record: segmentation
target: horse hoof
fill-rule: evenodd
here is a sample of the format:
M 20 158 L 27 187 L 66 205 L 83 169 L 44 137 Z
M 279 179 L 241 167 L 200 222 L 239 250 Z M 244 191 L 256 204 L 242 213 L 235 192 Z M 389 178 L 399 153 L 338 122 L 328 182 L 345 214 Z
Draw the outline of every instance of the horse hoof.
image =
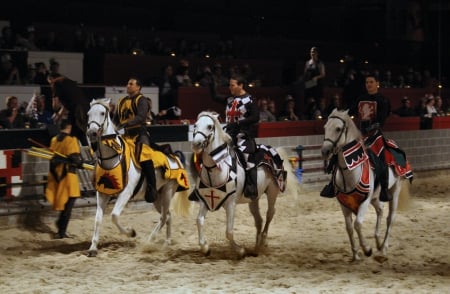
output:
M 368 251 L 364 251 L 365 255 L 365 256 L 370 257 L 372 254 L 372 249 L 371 247 Z
M 137 236 L 137 234 L 135 230 L 133 229 L 132 229 L 130 234 L 130 238 L 131 237 L 133 238 Z
M 96 257 L 97 255 L 97 250 L 89 250 L 87 253 L 87 257 Z

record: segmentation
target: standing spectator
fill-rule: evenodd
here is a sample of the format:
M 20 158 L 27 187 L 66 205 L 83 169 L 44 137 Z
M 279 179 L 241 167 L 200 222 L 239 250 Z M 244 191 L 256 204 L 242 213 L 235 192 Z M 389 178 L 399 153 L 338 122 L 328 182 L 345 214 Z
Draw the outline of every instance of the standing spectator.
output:
M 60 211 L 59 217 L 56 223 L 58 231 L 55 237 L 56 239 L 68 238 L 67 231 L 68 224 L 70 220 L 71 214 L 76 198 L 80 197 L 80 185 L 76 169 L 82 167 L 82 159 L 80 153 L 80 146 L 77 138 L 70 135 L 72 126 L 69 120 L 63 120 L 61 124 L 61 129 L 60 133 L 51 139 L 50 148 L 56 154 L 62 154 L 65 158 L 55 154 L 50 162 L 50 169 L 48 175 L 48 182 L 45 191 L 46 198 L 54 210 Z
M 0 128 L 10 129 L 19 128 L 24 128 L 26 120 L 24 116 L 20 111 L 19 107 L 18 98 L 14 96 L 8 96 L 6 99 L 6 108 L 0 111 Z
M 401 117 L 410 117 L 417 116 L 416 112 L 412 106 L 411 107 L 411 102 L 409 98 L 406 96 L 402 98 L 402 106 L 399 108 L 393 111 L 393 114 L 397 115 Z
M 304 74 L 303 78 L 305 83 L 304 99 L 307 99 L 311 97 L 318 101 L 323 97 L 323 91 L 324 83 L 323 81 L 326 75 L 325 66 L 323 62 L 319 58 L 319 53 L 317 47 L 312 47 L 310 50 L 310 59 L 305 63 Z
M 259 117 L 260 117 L 259 122 L 271 122 L 276 121 L 276 119 L 275 115 L 270 112 L 268 108 L 269 99 L 263 98 L 259 101 L 259 108 L 260 112 Z
M 76 82 L 64 76 L 57 74 L 49 74 L 48 79 L 49 83 L 51 86 L 53 102 L 52 101 L 53 108 L 55 112 L 63 113 L 67 111 L 69 119 L 72 125 L 71 129 L 72 133 L 71 134 L 79 139 L 82 145 L 86 146 L 88 145 L 87 138 L 85 133 L 87 128 L 87 113 L 90 108 L 90 102 Z M 58 105 L 62 107 L 57 108 Z

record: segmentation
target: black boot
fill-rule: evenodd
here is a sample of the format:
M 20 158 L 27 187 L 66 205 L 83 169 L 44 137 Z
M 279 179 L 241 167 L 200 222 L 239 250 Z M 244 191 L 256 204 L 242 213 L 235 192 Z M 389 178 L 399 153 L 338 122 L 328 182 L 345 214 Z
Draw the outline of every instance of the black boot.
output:
M 249 198 L 253 199 L 257 198 L 258 194 L 257 187 L 257 168 L 255 167 L 247 171 L 246 172 L 246 178 L 244 190 L 244 195 Z
M 197 201 L 198 203 L 199 199 L 198 190 L 196 189 L 195 189 L 189 194 L 188 199 L 191 201 Z
M 141 162 L 142 171 L 146 177 L 147 185 L 145 196 L 145 200 L 150 203 L 153 203 L 155 200 L 157 195 L 156 186 L 156 179 L 154 165 L 152 160 L 149 160 Z
M 69 197 L 68 201 L 66 202 L 65 207 L 63 211 L 61 211 L 58 221 L 57 220 L 56 224 L 58 228 L 58 231 L 55 237 L 56 238 L 58 239 L 69 238 L 66 232 L 71 217 L 71 213 L 76 199 L 75 197 Z
M 392 200 L 392 195 L 388 191 L 387 186 L 388 188 L 388 168 L 386 163 L 385 162 L 384 157 L 384 153 L 382 153 L 379 158 L 379 164 L 378 175 L 380 186 L 381 186 L 380 191 L 379 200 L 383 202 L 387 202 Z
M 332 180 L 331 182 L 326 185 L 325 186 L 320 193 L 320 196 L 328 198 L 332 198 L 336 196 L 334 189 L 334 185 Z
M 387 202 L 392 200 L 392 195 L 388 192 L 387 188 L 381 187 L 380 191 L 379 200 L 383 202 Z

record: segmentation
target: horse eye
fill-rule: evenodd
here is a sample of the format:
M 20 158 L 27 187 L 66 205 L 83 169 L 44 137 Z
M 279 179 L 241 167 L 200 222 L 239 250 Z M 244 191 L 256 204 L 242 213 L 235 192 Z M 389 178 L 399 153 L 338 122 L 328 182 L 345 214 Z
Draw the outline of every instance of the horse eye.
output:
M 213 129 L 213 125 L 208 125 L 208 130 L 212 130 Z
M 101 112 L 101 115 L 104 116 L 105 116 L 106 113 L 105 112 Z
M 336 127 L 336 132 L 339 133 L 341 132 L 341 128 L 339 126 L 337 129 Z

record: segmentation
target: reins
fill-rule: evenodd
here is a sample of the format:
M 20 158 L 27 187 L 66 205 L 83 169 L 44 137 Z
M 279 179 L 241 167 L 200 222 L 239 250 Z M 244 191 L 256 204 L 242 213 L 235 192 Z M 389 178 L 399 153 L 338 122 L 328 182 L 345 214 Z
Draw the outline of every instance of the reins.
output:
M 345 131 L 345 137 L 347 137 L 348 128 L 346 123 L 345 120 L 337 116 L 331 116 L 327 119 L 332 119 L 332 118 L 340 120 L 343 124 L 343 127 L 337 139 L 334 141 L 328 138 L 325 138 L 324 141 L 327 141 L 331 143 L 333 148 L 333 154 L 337 154 L 338 151 L 337 144 L 340 140 L 342 136 L 344 133 Z

